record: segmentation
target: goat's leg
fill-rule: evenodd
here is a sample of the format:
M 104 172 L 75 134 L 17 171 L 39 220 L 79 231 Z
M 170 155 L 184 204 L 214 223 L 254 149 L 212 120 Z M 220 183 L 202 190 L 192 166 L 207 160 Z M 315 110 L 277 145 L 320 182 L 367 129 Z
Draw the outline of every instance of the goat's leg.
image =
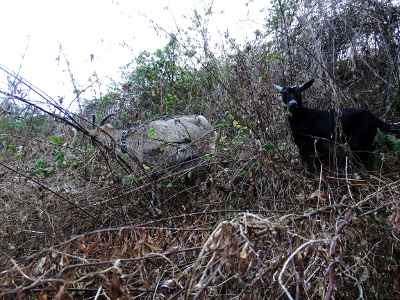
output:
M 314 174 L 315 170 L 314 163 L 315 155 L 314 151 L 308 151 L 307 149 L 299 147 L 300 160 L 303 165 L 306 169 L 307 172 L 311 174 Z

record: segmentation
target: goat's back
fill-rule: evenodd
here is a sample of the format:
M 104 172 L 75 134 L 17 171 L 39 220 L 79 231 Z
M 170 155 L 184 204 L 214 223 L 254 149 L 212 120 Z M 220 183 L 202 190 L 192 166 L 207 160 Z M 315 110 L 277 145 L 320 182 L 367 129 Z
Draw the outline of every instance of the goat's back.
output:
M 331 111 L 314 109 L 306 108 L 301 108 L 289 118 L 289 122 L 295 142 L 301 140 L 305 138 L 313 137 L 317 137 L 329 139 L 333 131 L 335 126 L 333 112 Z
M 165 119 L 159 119 L 151 121 L 131 131 L 126 138 L 127 151 L 140 163 L 150 164 L 154 164 L 158 162 L 165 162 L 169 165 L 177 165 L 203 156 L 215 152 L 215 141 L 213 128 L 204 116 L 198 115 L 191 115 L 189 116 L 181 116 Z
M 342 120 L 343 126 L 346 126 L 346 131 L 350 132 L 352 128 L 357 128 L 361 127 L 367 130 L 371 130 L 374 128 L 384 131 L 395 133 L 400 133 L 400 126 L 393 124 L 386 123 L 379 119 L 377 116 L 370 112 L 362 109 L 344 108 L 342 111 Z

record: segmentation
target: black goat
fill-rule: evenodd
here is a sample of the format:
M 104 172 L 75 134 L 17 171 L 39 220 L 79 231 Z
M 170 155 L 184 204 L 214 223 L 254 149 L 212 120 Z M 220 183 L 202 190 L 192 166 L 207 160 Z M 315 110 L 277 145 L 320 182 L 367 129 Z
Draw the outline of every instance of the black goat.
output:
M 281 95 L 283 103 L 289 108 L 288 119 L 295 143 L 298 147 L 301 161 L 306 167 L 308 172 L 314 173 L 315 146 L 318 151 L 318 143 L 326 141 L 337 141 L 342 144 L 347 143 L 350 149 L 361 162 L 365 165 L 369 156 L 373 150 L 373 142 L 378 130 L 396 133 L 400 133 L 400 126 L 385 123 L 372 113 L 362 109 L 346 108 L 339 109 L 339 117 L 335 110 L 320 110 L 307 108 L 303 107 L 301 93 L 313 85 L 314 79 L 312 79 L 307 82 L 298 86 L 287 86 L 283 87 L 273 84 Z M 341 120 L 340 124 L 336 124 L 336 119 Z M 315 144 L 315 139 L 322 138 Z

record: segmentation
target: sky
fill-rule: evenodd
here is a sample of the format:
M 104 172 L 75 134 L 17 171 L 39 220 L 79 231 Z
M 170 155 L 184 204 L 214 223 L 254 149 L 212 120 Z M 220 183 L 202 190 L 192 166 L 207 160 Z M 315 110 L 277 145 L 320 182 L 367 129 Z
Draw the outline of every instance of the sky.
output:
M 118 82 L 118 69 L 129 62 L 142 51 L 154 52 L 158 48 L 163 48 L 169 40 L 164 33 L 156 30 L 150 20 L 163 28 L 167 32 L 176 32 L 176 28 L 187 28 L 190 24 L 189 19 L 195 7 L 201 13 L 205 2 L 186 0 L 62 0 L 14 0 L 12 1 L 1 1 L 0 6 L 2 13 L 0 20 L 0 64 L 15 72 L 53 98 L 64 97 L 67 103 L 74 98 L 70 74 L 72 74 L 75 82 L 81 86 L 86 86 L 88 79 L 95 71 L 101 79 L 110 76 Z M 223 32 L 229 29 L 229 36 L 243 42 L 248 37 L 252 38 L 256 29 L 262 30 L 262 21 L 266 14 L 267 1 L 257 0 L 236 0 L 228 2 L 224 0 L 207 0 L 213 3 L 213 10 L 222 14 L 215 13 L 209 25 L 209 29 L 213 38 L 220 39 Z M 5 74 L 0 69 L 0 87 L 3 91 L 6 87 Z M 65 62 L 69 61 L 69 70 Z M 85 97 L 92 98 L 91 94 Z

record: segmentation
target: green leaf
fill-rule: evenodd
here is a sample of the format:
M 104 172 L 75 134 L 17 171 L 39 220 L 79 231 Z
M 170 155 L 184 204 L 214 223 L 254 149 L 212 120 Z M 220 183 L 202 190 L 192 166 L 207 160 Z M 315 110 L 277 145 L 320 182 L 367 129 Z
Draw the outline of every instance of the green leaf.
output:
M 54 173 L 54 169 L 53 167 L 50 167 L 42 169 L 42 173 L 43 172 L 45 178 L 49 178 L 51 174 L 52 175 Z
M 1 137 L 2 142 L 5 147 L 7 148 L 8 144 L 8 143 L 5 137 Z
M 37 174 L 43 171 L 41 169 L 37 169 L 33 171 L 29 174 L 31 175 L 32 175 L 32 176 Z
M 201 161 L 206 161 L 210 159 L 215 156 L 215 153 L 210 153 L 212 154 L 206 154 L 203 158 L 202 156 Z
M 227 124 L 218 124 L 217 126 L 216 124 L 216 129 L 221 130 L 225 128 L 229 128 L 231 127 Z
M 11 153 L 15 154 L 17 151 L 17 149 L 14 145 L 10 144 L 7 146 L 8 151 L 9 149 Z
M 263 150 L 268 152 L 273 150 L 277 148 L 276 146 L 272 144 L 267 143 L 265 144 L 260 148 Z
M 39 168 L 45 163 L 43 161 L 39 159 L 36 163 L 35 165 L 38 169 Z
M 229 114 L 228 113 L 227 117 L 230 121 L 234 121 L 234 116 Z
M 135 174 L 131 174 L 127 176 L 129 177 L 128 178 L 131 180 L 132 180 L 136 181 L 138 179 L 133 175 Z
M 49 178 L 54 172 L 55 171 L 53 167 L 49 167 L 47 168 L 42 168 L 35 170 L 29 174 L 31 175 L 35 175 L 40 173 L 44 173 L 43 174 L 45 178 Z
M 150 137 L 153 137 L 154 133 L 154 128 L 151 128 L 148 133 L 149 138 Z
M 63 162 L 64 160 L 64 153 L 62 151 L 58 151 L 57 153 L 56 151 L 55 157 L 55 161 L 58 162 Z
M 71 164 L 71 168 L 75 170 L 78 169 L 79 165 L 80 165 L 79 162 L 74 162 Z
M 61 143 L 62 139 L 61 138 L 57 138 L 50 136 L 48 136 L 47 139 L 51 142 L 55 144 L 57 144 Z

